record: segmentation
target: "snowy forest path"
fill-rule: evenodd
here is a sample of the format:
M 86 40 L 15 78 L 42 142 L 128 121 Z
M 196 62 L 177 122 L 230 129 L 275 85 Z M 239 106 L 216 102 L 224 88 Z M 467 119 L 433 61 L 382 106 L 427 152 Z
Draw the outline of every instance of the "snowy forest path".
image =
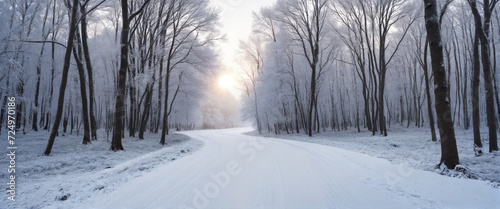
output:
M 493 188 L 484 181 L 452 178 L 426 171 L 415 170 L 405 165 L 395 165 L 386 160 L 334 147 L 308 143 L 252 136 L 241 134 L 252 130 L 248 128 L 182 132 L 190 137 L 205 142 L 204 147 L 190 155 L 161 166 L 142 176 L 125 184 L 110 194 L 100 198 L 94 203 L 94 207 L 113 208 L 444 208 L 485 208 L 489 205 L 500 205 L 500 190 Z

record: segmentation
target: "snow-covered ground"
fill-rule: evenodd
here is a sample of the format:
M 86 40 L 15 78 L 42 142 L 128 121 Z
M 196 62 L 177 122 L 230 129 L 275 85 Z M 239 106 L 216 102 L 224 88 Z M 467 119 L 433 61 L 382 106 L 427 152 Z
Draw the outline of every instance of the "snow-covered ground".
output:
M 145 135 L 145 141 L 127 137 L 123 140 L 124 152 L 115 152 L 109 151 L 110 145 L 104 132 L 98 132 L 99 140 L 87 145 L 82 145 L 82 136 L 70 135 L 57 137 L 50 156 L 43 156 L 49 133 L 45 131 L 33 132 L 23 135 L 18 134 L 16 141 L 18 149 L 16 153 L 16 202 L 9 201 L 5 191 L 0 200 L 0 208 L 28 208 L 32 209 L 45 208 L 72 208 L 67 205 L 88 201 L 98 196 L 104 195 L 116 189 L 126 182 L 140 176 L 158 166 L 167 164 L 193 152 L 202 147 L 202 142 L 197 140 L 190 140 L 186 135 L 172 134 L 166 138 L 168 143 L 165 147 L 159 144 L 159 135 Z M 8 158 L 4 155 L 0 159 L 0 180 L 5 186 L 9 179 L 7 174 Z M 8 152 L 6 140 L 2 140 L 4 149 L 3 153 Z M 5 131 L 0 137 L 6 137 Z
M 193 154 L 156 169 L 132 181 L 128 182 L 110 194 L 97 198 L 93 204 L 84 203 L 76 206 L 82 208 L 302 208 L 498 208 L 500 204 L 500 189 L 494 188 L 486 181 L 447 177 L 436 173 L 414 169 L 406 164 L 394 164 L 386 160 L 339 148 L 317 144 L 245 135 L 251 129 L 233 129 L 225 130 L 184 132 L 189 136 L 204 142 L 205 146 Z
M 363 131 L 358 133 L 356 129 L 352 129 L 345 131 L 329 131 L 317 134 L 312 137 L 305 136 L 305 133 L 297 134 L 289 134 L 283 133 L 278 135 L 267 133 L 263 133 L 264 136 L 278 138 L 314 143 L 337 147 L 366 154 L 376 157 L 386 159 L 395 164 L 406 164 L 417 169 L 432 171 L 442 173 L 441 169 L 436 170 L 436 166 L 439 162 L 441 154 L 440 142 L 432 142 L 429 127 L 415 128 L 404 128 L 397 125 L 393 125 L 386 138 L 378 134 L 373 137 L 371 132 Z M 500 183 L 500 152 L 489 153 L 488 148 L 489 144 L 487 139 L 482 139 L 483 147 L 483 155 L 479 157 L 474 156 L 473 143 L 473 136 L 472 129 L 464 130 L 458 127 L 455 130 L 457 141 L 457 146 L 461 164 L 470 170 L 479 178 L 485 180 L 492 181 L 492 186 L 499 187 Z M 481 137 L 488 137 L 488 130 L 485 128 L 481 130 Z M 253 135 L 257 135 L 256 130 L 245 134 Z
M 165 147 L 158 144 L 159 135 L 148 135 L 144 141 L 129 137 L 124 139 L 125 152 L 111 152 L 104 136 L 98 141 L 86 146 L 81 145 L 81 136 L 57 137 L 51 157 L 42 156 L 48 134 L 44 132 L 32 133 L 18 139 L 18 194 L 16 202 L 8 202 L 5 195 L 0 204 L 15 208 L 211 208 L 500 208 L 500 190 L 488 181 L 446 177 L 437 173 L 432 169 L 439 158 L 439 143 L 427 142 L 425 129 L 399 130 L 390 132 L 390 137 L 371 137 L 369 133 L 343 132 L 324 133 L 312 138 L 302 135 L 279 135 L 294 140 L 287 140 L 243 134 L 253 130 L 249 128 L 183 132 L 186 136 L 173 134 Z M 498 156 L 488 153 L 478 158 L 467 158 L 459 139 L 461 161 L 472 169 L 474 165 L 483 164 L 481 168 L 498 170 Z M 6 171 L 2 171 L 1 178 L 7 180 Z M 7 159 L 1 159 L 0 164 L 6 165 Z M 479 159 L 492 161 L 487 165 Z M 469 165 L 474 159 L 481 163 Z M 306 144 L 295 140 L 314 142 Z M 483 179 L 483 173 L 476 171 Z

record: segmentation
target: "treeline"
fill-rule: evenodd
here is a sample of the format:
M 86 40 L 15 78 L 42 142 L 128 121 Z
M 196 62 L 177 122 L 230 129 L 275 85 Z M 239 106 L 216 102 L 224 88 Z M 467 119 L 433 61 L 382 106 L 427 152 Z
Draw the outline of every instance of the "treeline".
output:
M 475 145 L 482 148 L 479 132 L 480 122 L 486 122 L 489 127 L 490 151 L 497 150 L 497 119 L 500 112 L 497 83 L 497 59 L 499 55 L 496 49 L 500 35 L 500 15 L 496 5 L 497 1 L 485 1 L 481 4 L 462 0 L 433 2 L 417 0 L 410 1 L 398 0 L 279 0 L 273 5 L 254 13 L 253 37 L 240 43 L 242 70 L 241 81 L 245 89 L 245 116 L 254 121 L 259 132 L 265 131 L 277 133 L 307 133 L 310 137 L 315 133 L 330 130 L 344 130 L 354 128 L 359 131 L 366 130 L 386 136 L 391 125 L 430 127 L 433 142 L 438 139 L 435 129 L 436 117 L 441 117 L 445 112 L 436 112 L 434 91 L 441 81 L 433 81 L 437 76 L 431 66 L 431 50 L 425 22 L 437 20 L 441 39 L 438 43 L 442 48 L 446 98 L 442 97 L 450 108 L 450 125 L 469 130 L 473 122 Z M 436 16 L 424 19 L 424 10 L 427 6 L 437 8 Z
M 162 133 L 161 143 L 165 144 L 165 137 L 170 129 L 181 130 L 197 128 L 212 122 L 204 120 L 201 111 L 206 106 L 208 94 L 202 89 L 208 89 L 211 84 L 207 78 L 216 75 L 217 61 L 214 43 L 222 37 L 219 31 L 219 11 L 204 0 L 142 0 L 138 1 L 74 0 L 63 1 L 51 0 L 7 0 L 0 3 L 0 25 L 2 29 L 0 47 L 0 97 L 2 105 L 0 120 L 4 128 L 6 97 L 16 96 L 17 106 L 16 127 L 19 131 L 34 130 L 49 130 L 51 134 L 45 154 L 50 154 L 55 137 L 61 133 L 83 133 L 83 144 L 97 140 L 96 130 L 104 128 L 112 142 L 111 150 L 122 150 L 121 138 L 128 136 L 144 139 L 144 132 Z

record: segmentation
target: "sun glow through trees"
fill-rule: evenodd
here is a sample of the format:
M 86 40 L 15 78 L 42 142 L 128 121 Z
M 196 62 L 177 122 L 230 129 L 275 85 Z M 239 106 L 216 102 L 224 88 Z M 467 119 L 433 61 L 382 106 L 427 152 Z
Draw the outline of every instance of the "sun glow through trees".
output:
M 223 89 L 230 90 L 235 86 L 235 82 L 231 75 L 223 75 L 221 76 L 220 76 L 217 82 L 218 82 L 218 86 Z

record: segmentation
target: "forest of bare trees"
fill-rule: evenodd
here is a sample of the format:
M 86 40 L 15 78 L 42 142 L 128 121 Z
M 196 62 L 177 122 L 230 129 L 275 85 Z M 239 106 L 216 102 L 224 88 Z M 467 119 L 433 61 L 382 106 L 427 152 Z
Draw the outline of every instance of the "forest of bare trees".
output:
M 4 104 L 8 95 L 15 95 L 18 102 L 16 124 L 18 130 L 26 131 L 28 125 L 33 131 L 52 130 L 45 153 L 49 156 L 56 137 L 66 133 L 83 134 L 83 145 L 96 140 L 111 140 L 111 150 L 124 150 L 120 140 L 126 135 L 143 139 L 145 131 L 167 135 L 169 129 L 184 130 L 202 126 L 201 108 L 207 95 L 200 91 L 210 85 L 204 78 L 213 76 L 218 65 L 215 51 L 214 42 L 221 39 L 223 35 L 219 32 L 218 15 L 219 11 L 206 1 L 192 0 L 159 1 L 155 0 L 136 1 L 76 0 L 72 1 L 38 0 L 15 1 L 2 1 L 0 13 L 2 20 L 2 46 L 1 97 Z M 104 129 L 111 137 L 107 139 L 97 139 L 96 129 Z M 166 143 L 163 136 L 161 144 Z M 5 113 L 3 108 L 1 121 Z
M 414 127 L 428 127 L 431 132 L 429 140 L 442 142 L 442 162 L 451 168 L 459 162 L 455 141 L 454 129 L 474 129 L 474 145 L 480 155 L 481 138 L 489 139 L 489 152 L 498 150 L 497 135 L 500 106 L 497 83 L 500 29 L 500 11 L 497 6 L 498 0 L 410 0 L 278 0 L 275 4 L 254 12 L 252 32 L 249 38 L 240 41 L 237 62 L 241 68 L 231 69 L 239 75 L 243 118 L 253 122 L 258 132 L 287 133 L 304 133 L 310 136 L 320 132 L 355 129 L 385 136 L 390 135 L 391 126 Z M 234 115 L 219 108 L 237 109 L 236 100 L 227 92 L 220 92 L 211 87 L 221 68 L 216 43 L 224 40 L 224 33 L 220 31 L 219 10 L 206 0 L 139 0 L 135 1 L 83 0 L 0 0 L 0 87 L 0 121 L 4 127 L 7 98 L 15 95 L 17 103 L 16 128 L 19 132 L 36 131 L 51 131 L 44 154 L 49 155 L 57 137 L 66 134 L 81 134 L 83 145 L 98 140 L 109 140 L 111 150 L 124 150 L 121 139 L 126 136 L 143 139 L 146 132 L 161 134 L 160 144 L 165 144 L 170 130 L 189 130 L 199 128 L 224 128 L 233 126 Z M 481 136 L 479 129 L 488 126 L 488 135 Z M 97 130 L 105 131 L 107 138 L 98 138 Z
M 499 104 L 496 74 L 498 53 L 496 46 L 500 37 L 500 22 L 496 1 L 403 1 L 393 0 L 389 1 L 305 0 L 287 1 L 283 0 L 254 13 L 253 37 L 241 45 L 243 63 L 255 63 L 241 66 L 244 75 L 259 74 L 257 78 L 242 75 L 241 82 L 247 92 L 243 112 L 247 118 L 254 120 L 259 130 L 278 133 L 306 132 L 310 135 L 331 130 L 345 130 L 353 128 L 387 136 L 391 126 L 397 125 L 405 127 L 430 127 L 432 141 L 441 140 L 443 156 L 441 162 L 452 168 L 459 163 L 455 140 L 454 129 L 469 129 L 472 119 L 475 145 L 480 156 L 481 137 L 489 139 L 489 152 L 497 150 L 497 129 Z M 489 136 L 479 136 L 481 122 L 489 127 Z M 248 47 L 253 49 L 253 56 L 249 57 Z M 260 58 L 258 65 L 254 57 L 258 54 Z M 484 88 L 480 88 L 480 83 L 484 83 Z M 259 48 L 253 47 L 259 42 Z M 439 132 L 435 130 L 436 122 Z

